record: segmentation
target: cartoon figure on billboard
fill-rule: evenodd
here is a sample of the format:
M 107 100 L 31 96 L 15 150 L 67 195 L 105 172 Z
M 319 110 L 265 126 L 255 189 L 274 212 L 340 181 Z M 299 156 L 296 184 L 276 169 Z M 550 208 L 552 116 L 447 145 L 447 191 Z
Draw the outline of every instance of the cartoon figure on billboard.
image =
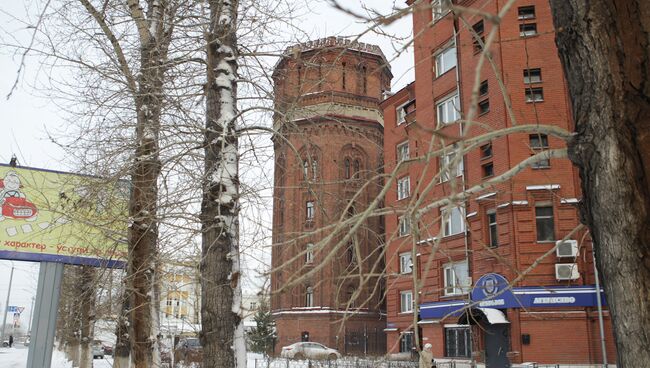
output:
M 6 218 L 21 219 L 28 221 L 34 221 L 37 217 L 38 211 L 35 205 L 27 200 L 25 194 L 20 190 L 21 186 L 21 182 L 19 177 L 15 171 L 8 171 L 3 179 L 0 179 L 0 206 L 1 210 L 0 217 L 0 222 Z

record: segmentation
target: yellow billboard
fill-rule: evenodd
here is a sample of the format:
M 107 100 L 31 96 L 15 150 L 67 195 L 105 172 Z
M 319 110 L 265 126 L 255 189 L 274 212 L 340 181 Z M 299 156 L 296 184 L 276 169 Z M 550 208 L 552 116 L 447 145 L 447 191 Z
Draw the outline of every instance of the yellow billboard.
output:
M 127 253 L 127 209 L 129 186 L 127 181 L 111 181 L 100 178 L 26 167 L 13 167 L 0 164 L 0 259 L 55 262 L 106 267 L 124 267 Z

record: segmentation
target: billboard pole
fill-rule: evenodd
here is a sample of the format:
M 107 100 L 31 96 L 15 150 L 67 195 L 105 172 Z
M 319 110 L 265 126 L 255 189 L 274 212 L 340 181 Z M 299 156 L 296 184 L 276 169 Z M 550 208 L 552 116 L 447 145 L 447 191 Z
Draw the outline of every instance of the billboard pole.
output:
M 6 299 L 5 308 L 2 325 L 1 332 L 0 344 L 4 344 L 5 339 L 5 335 L 6 317 L 8 312 L 9 306 L 9 302 L 11 291 L 14 268 L 13 261 L 10 275 L 8 292 L 7 295 Z
M 64 264 L 52 262 L 41 262 L 40 266 L 35 308 L 35 316 L 32 320 L 31 333 L 31 337 L 28 354 L 27 368 L 50 368 L 54 342 L 57 314 Z

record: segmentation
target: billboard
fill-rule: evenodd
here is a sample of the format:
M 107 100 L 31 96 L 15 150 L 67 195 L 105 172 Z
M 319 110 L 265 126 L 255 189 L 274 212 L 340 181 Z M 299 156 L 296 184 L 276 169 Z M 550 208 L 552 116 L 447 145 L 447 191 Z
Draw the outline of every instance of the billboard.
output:
M 127 231 L 129 184 L 125 181 L 110 181 L 95 177 L 24 167 L 12 167 L 0 164 L 0 259 L 57 262 L 71 264 L 110 267 L 124 267 L 127 253 Z

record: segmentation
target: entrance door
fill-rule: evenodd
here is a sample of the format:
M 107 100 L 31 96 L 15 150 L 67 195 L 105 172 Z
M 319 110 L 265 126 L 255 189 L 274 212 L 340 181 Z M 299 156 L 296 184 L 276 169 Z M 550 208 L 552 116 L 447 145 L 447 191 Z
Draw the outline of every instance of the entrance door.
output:
M 484 332 L 485 356 L 486 368 L 507 368 L 511 366 L 506 354 L 509 350 L 509 324 L 493 324 L 486 326 Z

